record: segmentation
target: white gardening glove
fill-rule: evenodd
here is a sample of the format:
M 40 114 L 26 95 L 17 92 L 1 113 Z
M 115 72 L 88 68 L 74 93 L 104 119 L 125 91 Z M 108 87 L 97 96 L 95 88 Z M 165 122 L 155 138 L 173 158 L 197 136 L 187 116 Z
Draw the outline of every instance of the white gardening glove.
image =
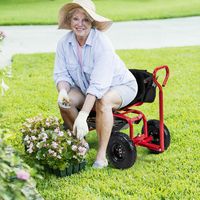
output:
M 65 89 L 61 89 L 58 96 L 58 103 L 61 108 L 70 108 L 70 101 L 67 91 Z
M 80 111 L 74 123 L 73 128 L 73 133 L 75 134 L 77 138 L 81 140 L 81 139 L 85 138 L 84 137 L 89 131 L 87 123 L 87 121 L 86 121 L 89 114 L 89 113 L 84 111 Z

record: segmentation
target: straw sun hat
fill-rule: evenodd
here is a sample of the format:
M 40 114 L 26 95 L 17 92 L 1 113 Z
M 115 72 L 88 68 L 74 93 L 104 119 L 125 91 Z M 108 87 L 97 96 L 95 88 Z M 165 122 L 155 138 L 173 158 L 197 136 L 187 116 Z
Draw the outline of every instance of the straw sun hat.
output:
M 73 0 L 72 3 L 65 4 L 60 10 L 59 13 L 58 28 L 61 29 L 71 29 L 70 26 L 69 21 L 68 23 L 67 17 L 70 11 L 75 8 L 81 8 L 85 10 L 94 21 L 94 26 L 99 30 L 104 31 L 108 29 L 112 24 L 112 20 L 106 18 L 97 14 L 96 11 L 96 9 L 94 3 L 90 0 Z

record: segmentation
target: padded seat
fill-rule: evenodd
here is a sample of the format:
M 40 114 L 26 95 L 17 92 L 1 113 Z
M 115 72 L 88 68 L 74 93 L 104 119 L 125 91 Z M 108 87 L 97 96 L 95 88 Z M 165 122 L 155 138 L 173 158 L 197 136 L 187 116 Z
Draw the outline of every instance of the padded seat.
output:
M 145 70 L 133 69 L 129 69 L 129 71 L 133 74 L 136 79 L 138 86 L 138 91 L 136 96 L 135 99 L 126 106 L 120 109 L 121 110 L 126 107 L 133 105 L 139 102 L 150 102 L 150 103 L 154 101 L 155 100 L 156 92 L 156 87 L 153 83 L 153 75 Z

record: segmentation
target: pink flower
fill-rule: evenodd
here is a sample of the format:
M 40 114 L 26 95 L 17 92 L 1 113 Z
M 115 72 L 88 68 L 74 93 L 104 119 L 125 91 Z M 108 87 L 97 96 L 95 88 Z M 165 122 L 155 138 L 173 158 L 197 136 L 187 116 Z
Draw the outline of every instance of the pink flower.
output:
M 31 154 L 33 151 L 33 150 L 34 149 L 30 148 L 26 150 L 28 151 L 27 152 Z
M 31 175 L 27 172 L 23 170 L 19 170 L 16 174 L 18 179 L 23 180 L 28 180 L 30 176 Z
M 62 131 L 59 131 L 58 134 L 58 136 L 62 137 L 64 134 Z
M 57 143 L 53 141 L 51 145 L 52 147 L 56 149 L 58 146 L 58 144 Z
M 85 147 L 81 147 L 81 145 L 78 149 L 79 153 L 79 155 L 83 155 L 82 156 L 86 154 L 87 150 Z
M 59 133 L 60 130 L 58 126 L 54 131 L 54 132 Z

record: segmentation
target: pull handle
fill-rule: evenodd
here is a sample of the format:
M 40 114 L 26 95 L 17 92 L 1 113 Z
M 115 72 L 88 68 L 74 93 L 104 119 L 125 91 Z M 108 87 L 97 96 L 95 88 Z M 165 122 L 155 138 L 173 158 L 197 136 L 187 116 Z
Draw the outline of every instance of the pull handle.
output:
M 165 66 L 160 66 L 155 68 L 153 72 L 153 79 L 157 86 L 164 87 L 165 87 L 165 86 L 167 83 L 169 76 L 169 68 L 166 64 Z M 157 76 L 157 72 L 161 70 L 162 70 L 165 69 L 166 75 L 165 73 L 165 77 L 163 81 L 162 86 L 161 85 L 157 80 L 156 78 Z

